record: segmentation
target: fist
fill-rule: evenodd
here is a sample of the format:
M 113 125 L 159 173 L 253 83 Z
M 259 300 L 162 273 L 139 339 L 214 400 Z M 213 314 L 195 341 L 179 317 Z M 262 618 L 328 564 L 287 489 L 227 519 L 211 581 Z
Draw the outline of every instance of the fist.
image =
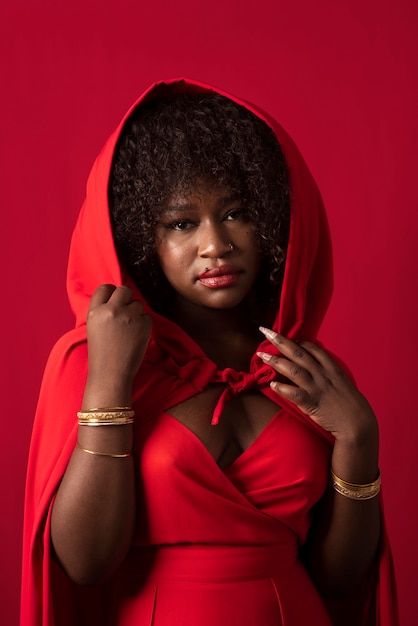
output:
M 142 361 L 149 340 L 152 327 L 152 319 L 144 313 L 142 304 L 133 298 L 133 291 L 129 287 L 123 286 L 117 287 L 105 284 L 98 287 L 92 297 L 87 317 L 87 332 L 89 371 L 89 377 L 102 382 L 107 381 L 111 386 L 118 383 L 127 384 L 132 382 Z

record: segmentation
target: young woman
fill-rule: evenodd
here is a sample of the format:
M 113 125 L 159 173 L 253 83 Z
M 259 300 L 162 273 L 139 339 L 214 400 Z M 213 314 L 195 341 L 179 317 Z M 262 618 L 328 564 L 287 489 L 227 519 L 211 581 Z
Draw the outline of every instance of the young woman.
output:
M 89 180 L 87 196 L 72 239 L 67 288 L 78 325 L 55 346 L 46 369 L 33 435 L 27 485 L 22 625 L 159 625 L 324 626 L 351 624 L 397 624 L 390 558 L 379 507 L 378 428 L 372 409 L 341 368 L 315 341 L 332 289 L 331 251 L 328 230 L 319 193 L 296 147 L 279 125 L 254 107 L 199 83 L 180 80 L 155 85 L 135 103 L 96 161 Z

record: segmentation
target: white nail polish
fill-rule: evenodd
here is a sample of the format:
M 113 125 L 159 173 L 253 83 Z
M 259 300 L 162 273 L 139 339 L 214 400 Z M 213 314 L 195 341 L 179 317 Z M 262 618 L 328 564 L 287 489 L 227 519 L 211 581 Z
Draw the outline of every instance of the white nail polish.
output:
M 259 329 L 267 338 L 271 339 L 276 337 L 277 333 L 274 331 L 270 329 L 260 326 Z

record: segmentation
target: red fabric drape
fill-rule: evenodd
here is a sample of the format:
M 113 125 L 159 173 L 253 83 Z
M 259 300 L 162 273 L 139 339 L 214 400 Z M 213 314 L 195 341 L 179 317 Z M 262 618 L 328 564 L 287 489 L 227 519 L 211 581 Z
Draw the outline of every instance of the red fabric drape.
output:
M 275 373 L 254 354 L 247 373 L 228 368 L 220 370 L 182 329 L 169 320 L 150 311 L 154 322 L 151 337 L 133 387 L 133 405 L 136 415 L 135 458 L 143 486 L 138 492 L 138 517 L 147 523 L 138 522 L 133 545 L 229 545 L 232 540 L 242 547 L 267 542 L 267 537 L 294 550 L 295 538 L 303 544 L 309 523 L 302 509 L 307 495 L 289 495 L 288 486 L 308 480 L 311 503 L 316 502 L 325 488 L 330 449 L 318 459 L 310 446 L 304 447 L 305 432 L 296 434 L 297 443 L 284 466 L 288 467 L 299 453 L 311 463 L 308 469 L 302 462 L 296 476 L 279 470 L 280 463 L 264 464 L 275 447 L 274 441 L 281 442 L 281 455 L 292 448 L 292 436 L 273 435 L 266 450 L 259 449 L 246 469 L 251 478 L 262 474 L 267 482 L 251 481 L 250 493 L 265 493 L 268 482 L 285 487 L 272 499 L 278 506 L 268 506 L 268 518 L 274 520 L 273 529 L 265 528 L 263 504 L 250 507 L 248 518 L 242 513 L 242 493 L 229 492 L 218 502 L 224 486 L 224 474 L 218 485 L 207 486 L 208 468 L 198 475 L 199 456 L 173 478 L 184 449 L 177 458 L 173 445 L 166 448 L 170 455 L 165 474 L 160 460 L 165 457 L 161 443 L 150 452 L 148 442 L 155 437 L 154 423 L 171 407 L 203 390 L 212 382 L 221 381 L 227 384 L 214 410 L 212 424 L 217 425 L 228 398 L 247 389 L 257 387 L 275 403 L 278 397 L 267 386 Z M 77 625 L 82 617 L 71 616 L 76 605 L 83 615 L 97 599 L 97 588 L 80 600 L 80 589 L 74 587 L 66 577 L 58 584 L 50 552 L 50 516 L 51 506 L 75 443 L 76 426 L 74 416 L 81 402 L 87 373 L 86 336 L 86 315 L 91 297 L 98 283 L 130 284 L 147 311 L 149 306 L 119 263 L 112 238 L 108 202 L 109 177 L 115 145 L 122 127 L 123 120 L 100 152 L 89 175 L 86 196 L 72 236 L 67 275 L 67 289 L 70 303 L 76 318 L 76 328 L 63 336 L 54 347 L 45 370 L 31 442 L 27 479 L 23 551 L 21 626 Z M 228 96 L 254 111 L 270 124 L 281 146 L 288 169 L 291 211 L 290 231 L 280 302 L 271 328 L 292 338 L 315 340 L 331 297 L 333 282 L 332 252 L 328 224 L 318 189 L 296 146 L 283 128 L 266 113 L 234 96 Z M 371 624 L 370 616 L 376 626 L 397 626 L 396 594 L 389 547 L 383 528 L 376 583 L 367 593 L 366 606 L 373 606 L 371 614 L 363 607 L 355 619 L 364 626 Z M 281 601 L 283 623 L 299 625 L 314 611 L 319 625 L 327 621 L 320 603 L 307 601 L 306 609 L 293 616 L 292 601 L 295 591 L 308 598 L 310 586 L 296 576 Z M 180 77 L 153 84 L 131 107 L 124 118 L 144 102 L 180 93 L 212 92 L 216 88 Z M 138 613 L 134 609 L 126 623 L 145 623 L 155 602 L 152 585 L 137 595 Z M 291 422 L 301 422 L 325 443 L 332 445 L 334 439 L 290 403 Z M 109 583 L 115 597 L 112 622 L 125 624 L 126 597 L 120 598 L 114 584 Z M 124 570 L 134 568 L 133 585 L 141 574 L 132 550 L 115 577 L 124 577 Z M 223 614 L 222 601 L 211 600 L 219 612 L 204 621 L 209 623 Z M 180 625 L 181 604 L 167 603 Z M 219 532 L 214 532 L 214 521 L 209 522 L 209 511 L 213 511 L 215 520 L 223 519 Z M 188 521 L 207 505 L 207 512 L 193 524 Z M 198 624 L 207 611 L 201 608 L 192 621 Z M 263 339 L 258 350 L 276 350 Z M 281 523 L 293 530 L 291 537 L 279 530 Z M 175 501 L 174 512 L 165 514 L 168 501 Z M 240 524 L 234 525 L 237 494 Z M 283 581 L 274 577 L 280 597 Z M 140 435 L 152 423 L 150 437 Z M 155 620 L 159 620 L 161 605 L 157 601 Z M 143 493 L 159 493 L 157 498 L 143 497 Z M 247 617 L 245 612 L 235 617 L 238 621 Z M 167 431 L 161 441 L 171 441 Z M 203 503 L 199 504 L 199 491 L 204 494 Z M 270 623 L 271 613 L 267 611 L 266 620 Z M 174 513 L 180 509 L 182 513 L 177 519 Z M 69 593 L 67 604 L 62 598 Z M 289 405 L 281 399 L 281 407 Z M 154 469 L 157 457 L 158 472 Z
M 52 342 L 73 323 L 65 295 L 65 269 L 71 230 L 83 196 L 87 172 L 101 144 L 133 97 L 157 77 L 188 73 L 254 100 L 279 118 L 298 142 L 319 184 L 327 206 L 334 244 L 336 292 L 321 338 L 351 366 L 379 416 L 382 442 L 381 464 L 385 485 L 386 512 L 398 576 L 402 625 L 414 626 L 416 618 L 415 563 L 418 551 L 415 530 L 418 505 L 411 489 L 412 465 L 417 437 L 414 396 L 417 299 L 415 288 L 417 197 L 415 174 L 417 160 L 416 7 L 411 1 L 311 3 L 301 0 L 292 3 L 210 2 L 207 7 L 188 0 L 179 3 L 77 2 L 64 6 L 59 3 L 19 1 L 0 7 L 2 139 L 0 143 L 1 175 L 3 299 L 0 361 L 2 393 L 3 445 L 0 457 L 4 513 L 1 517 L 2 557 L 0 567 L 2 619 L 9 625 L 17 623 L 23 490 L 28 443 L 41 373 Z

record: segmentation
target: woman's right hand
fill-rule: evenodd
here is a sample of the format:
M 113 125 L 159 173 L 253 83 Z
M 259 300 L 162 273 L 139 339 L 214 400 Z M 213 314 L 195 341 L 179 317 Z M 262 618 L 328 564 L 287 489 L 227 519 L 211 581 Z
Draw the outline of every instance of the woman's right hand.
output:
M 109 284 L 103 284 L 97 288 L 92 297 L 87 317 L 87 331 L 89 370 L 88 374 L 90 383 L 97 383 L 102 387 L 106 385 L 113 387 L 122 385 L 131 385 L 141 363 L 149 340 L 152 327 L 152 321 L 149 315 L 144 314 L 142 303 L 134 299 L 132 289 L 126 286 L 116 286 Z

